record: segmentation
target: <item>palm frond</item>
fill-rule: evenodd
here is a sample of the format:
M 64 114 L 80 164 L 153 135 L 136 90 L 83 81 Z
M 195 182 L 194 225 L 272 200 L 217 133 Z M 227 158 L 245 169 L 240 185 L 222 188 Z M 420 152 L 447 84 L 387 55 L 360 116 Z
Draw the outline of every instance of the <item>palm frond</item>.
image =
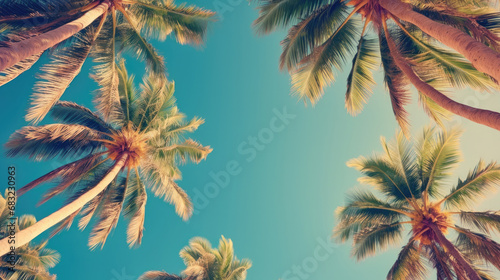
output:
M 49 112 L 52 107 L 60 98 L 73 80 L 79 73 L 86 59 L 89 54 L 96 36 L 101 28 L 92 26 L 83 30 L 77 35 L 78 39 L 68 47 L 57 50 L 52 55 L 52 61 L 40 69 L 43 73 L 38 76 L 39 81 L 35 84 L 34 93 L 32 96 L 31 106 L 25 120 L 37 123 L 43 119 Z
M 27 156 L 37 161 L 49 159 L 58 156 L 64 158 L 64 157 L 77 156 L 97 150 L 101 147 L 101 143 L 94 140 L 101 138 L 101 134 L 97 131 L 93 130 L 81 125 L 55 124 L 51 124 L 37 127 L 26 126 L 12 134 L 5 146 L 7 149 L 7 156 Z
M 89 248 L 92 250 L 99 246 L 103 247 L 110 233 L 117 225 L 124 201 L 127 187 L 127 179 L 119 178 L 114 180 L 108 188 L 109 189 L 105 195 L 105 201 L 101 210 L 99 219 L 93 228 L 91 232 L 88 244 Z
M 170 33 L 174 32 L 176 38 L 179 43 L 184 44 L 188 43 L 198 45 L 202 43 L 206 34 L 208 23 L 213 20 L 215 13 L 204 9 L 193 6 L 187 6 L 183 5 L 177 6 L 171 1 L 164 1 L 138 0 L 129 8 L 128 12 L 132 14 L 138 24 L 138 28 L 148 36 L 154 36 L 163 41 Z
M 176 213 L 183 219 L 186 220 L 192 215 L 193 209 L 192 203 L 189 197 L 182 188 L 177 185 L 172 177 L 169 173 L 170 169 L 169 168 L 161 167 L 157 161 L 151 161 L 143 165 L 143 174 L 148 182 L 151 189 L 155 196 L 162 198 L 166 201 L 174 205 Z
M 96 91 L 94 99 L 94 103 L 98 112 L 102 115 L 104 120 L 112 122 L 115 121 L 121 117 L 119 103 L 118 85 L 119 81 L 117 72 L 116 57 L 116 52 L 117 38 L 116 31 L 117 27 L 116 12 L 112 12 L 108 17 L 100 33 L 95 42 L 92 52 L 94 59 L 95 66 L 93 68 L 93 74 L 90 76 L 99 84 L 99 90 Z
M 142 240 L 143 233 L 144 227 L 145 211 L 145 207 L 147 199 L 147 195 L 145 187 L 143 183 L 140 179 L 139 173 L 133 173 L 129 183 L 129 186 L 125 195 L 124 208 L 124 216 L 130 220 L 127 230 L 127 242 L 130 247 L 136 246 L 140 244 Z
M 393 245 L 401 240 L 402 231 L 403 227 L 398 223 L 393 223 L 391 224 L 383 224 L 377 225 L 370 227 L 365 228 L 354 235 L 354 245 L 352 254 L 358 261 L 374 254 L 378 251 L 385 250 L 389 245 Z
M 400 29 L 395 29 L 393 35 L 397 37 L 400 43 L 398 44 L 402 54 L 407 56 L 414 66 L 417 73 L 422 74 L 422 72 L 417 70 L 423 65 L 429 66 L 424 68 L 425 75 L 429 75 L 430 79 L 445 80 L 447 84 L 455 87 L 462 88 L 469 86 L 479 90 L 489 90 L 495 87 L 495 83 L 486 75 L 480 72 L 476 69 L 460 54 L 427 43 L 420 32 L 416 30 L 412 32 L 408 30 L 401 24 L 399 24 Z
M 6 84 L 17 77 L 25 71 L 26 71 L 32 67 L 39 59 L 42 54 L 41 52 L 40 54 L 34 55 L 29 57 L 15 65 L 1 72 L 0 73 L 0 86 L 2 86 Z
M 340 207 L 336 210 L 336 215 L 340 222 L 334 229 L 334 237 L 338 239 L 340 242 L 344 242 L 360 231 L 365 228 L 382 224 L 389 224 L 403 219 L 405 215 L 409 215 L 409 209 L 402 207 L 397 207 L 389 203 L 382 201 L 376 197 L 373 193 L 364 191 L 356 191 L 348 195 L 346 206 Z
M 458 228 L 458 235 L 456 243 L 459 248 L 464 251 L 467 255 L 472 256 L 476 259 L 480 259 L 488 262 L 493 265 L 498 269 L 500 269 L 500 245 L 491 239 L 484 235 L 467 230 L 462 228 Z
M 51 110 L 51 117 L 56 121 L 67 124 L 77 124 L 82 125 L 95 130 L 105 133 L 111 133 L 114 129 L 97 115 L 87 108 L 83 106 L 77 104 L 73 102 L 59 101 L 54 106 Z
M 124 118 L 122 126 L 127 125 L 132 119 L 135 114 L 135 110 L 136 90 L 134 83 L 134 76 L 132 75 L 129 76 L 126 69 L 124 60 L 121 60 L 118 65 L 117 71 L 118 71 L 119 82 L 118 89 L 120 100 L 121 107 L 123 114 Z
M 421 145 L 418 149 L 418 158 L 420 170 L 419 169 L 420 175 L 422 181 L 423 191 L 427 192 L 431 197 L 437 197 L 441 195 L 441 189 L 446 182 L 445 179 L 450 176 L 461 159 L 460 142 L 460 138 L 462 131 L 458 129 L 452 129 L 448 131 L 442 131 L 438 133 L 431 129 L 426 129 L 420 141 Z
M 309 1 L 293 0 L 260 0 L 259 15 L 258 19 L 255 20 L 253 24 L 259 33 L 269 33 L 275 30 L 276 28 L 285 26 L 296 18 L 302 18 L 308 15 L 329 1 L 322 0 L 313 0 Z
M 384 81 L 389 92 L 392 106 L 394 114 L 399 125 L 405 134 L 405 135 L 409 135 L 409 130 L 408 113 L 404 107 L 410 102 L 409 82 L 407 78 L 396 64 L 390 52 L 385 34 L 380 34 L 379 38 L 380 46 L 380 54 L 384 71 Z
M 489 234 L 495 231 L 500 232 L 500 212 L 494 212 L 490 211 L 482 212 L 478 212 L 460 211 L 459 216 L 462 223 L 466 226 L 470 227 L 474 227 L 480 231 Z
M 475 168 L 468 174 L 467 178 L 463 181 L 459 179 L 458 183 L 451 191 L 441 202 L 445 202 L 445 207 L 457 207 L 457 208 L 470 206 L 470 204 L 478 200 L 489 191 L 495 188 L 500 182 L 500 166 L 494 162 L 487 165 L 481 160 Z
M 175 86 L 174 82 L 158 81 L 154 76 L 151 75 L 144 77 L 143 82 L 141 85 L 141 91 L 135 103 L 135 113 L 132 119 L 135 126 L 145 130 L 149 125 L 154 123 L 166 107 L 173 106 L 175 103 L 175 98 L 172 96 L 175 90 Z
M 120 51 L 125 51 L 130 52 L 138 58 L 145 61 L 147 66 L 147 69 L 159 79 L 164 78 L 165 76 L 166 68 L 164 62 L 163 57 L 159 55 L 154 47 L 143 38 L 136 26 L 137 26 L 137 22 L 130 18 L 125 17 L 130 20 L 119 25 L 117 29 L 117 39 L 119 43 Z
M 357 34 L 356 21 L 350 17 L 322 44 L 314 48 L 311 53 L 302 59 L 292 73 L 292 89 L 304 101 L 308 100 L 314 105 L 323 94 L 324 87 L 325 87 L 334 81 L 333 67 L 340 69 L 341 65 L 346 62 L 347 58 L 351 53 L 355 47 L 355 38 Z
M 162 153 L 161 157 L 168 157 L 167 153 L 179 157 L 181 162 L 185 163 L 187 159 L 190 159 L 192 162 L 197 163 L 201 162 L 201 160 L 205 159 L 212 150 L 209 146 L 203 146 L 199 143 L 191 139 L 187 139 L 184 143 L 174 145 L 163 148 L 158 148 L 158 153 Z
M 437 103 L 427 96 L 423 94 L 419 91 L 418 93 L 419 97 L 419 102 L 422 107 L 423 108 L 425 113 L 441 127 L 444 127 L 444 121 L 446 121 L 450 120 L 453 114 L 440 106 Z
M 347 7 L 343 1 L 336 1 L 334 2 L 323 6 L 317 9 L 306 18 L 302 20 L 297 24 L 289 29 L 287 37 L 281 42 L 283 49 L 283 51 L 280 57 L 280 69 L 284 69 L 286 67 L 289 71 L 293 70 L 298 63 L 306 56 L 308 55 L 313 48 L 323 43 L 326 39 L 332 35 L 335 30 L 333 27 L 340 25 L 345 17 L 345 13 L 347 12 Z
M 424 249 L 427 255 L 427 257 L 432 265 L 436 269 L 437 275 L 437 280 L 451 280 L 456 279 L 455 273 L 452 271 L 453 264 L 451 264 L 450 255 L 445 252 L 442 247 L 439 246 L 435 243 L 433 243 L 428 246 L 424 246 Z
M 411 241 L 406 245 L 404 246 L 399 254 L 397 259 L 395 263 L 390 270 L 388 274 L 386 279 L 389 280 L 405 279 L 412 280 L 423 280 L 427 279 L 427 275 L 426 270 L 425 263 L 423 263 L 422 257 L 418 247 L 415 241 Z
M 357 52 L 353 59 L 353 66 L 347 80 L 347 89 L 345 101 L 346 108 L 351 115 L 357 115 L 363 108 L 363 107 L 367 102 L 372 93 L 372 89 L 375 84 L 372 71 L 376 69 L 378 59 L 378 55 L 376 51 L 377 44 L 375 39 L 366 39 L 364 35 L 359 42 Z
M 365 176 L 358 179 L 358 181 L 364 184 L 368 184 L 373 186 L 394 201 L 404 201 L 412 198 L 412 189 L 407 187 L 408 185 L 405 179 L 395 166 L 386 158 L 379 156 L 375 156 L 370 158 L 361 157 L 347 161 L 347 166 L 352 167 L 361 172 Z

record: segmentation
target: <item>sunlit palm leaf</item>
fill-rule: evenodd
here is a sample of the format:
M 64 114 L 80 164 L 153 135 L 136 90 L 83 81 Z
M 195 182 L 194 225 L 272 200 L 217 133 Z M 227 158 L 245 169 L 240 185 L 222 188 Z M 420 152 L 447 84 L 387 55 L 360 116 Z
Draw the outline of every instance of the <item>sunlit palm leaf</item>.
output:
M 285 67 L 290 71 L 306 56 L 308 55 L 313 48 L 323 43 L 326 39 L 332 35 L 335 30 L 334 27 L 340 25 L 345 17 L 347 11 L 347 7 L 343 1 L 336 1 L 335 2 L 321 7 L 319 8 L 306 18 L 301 21 L 290 29 L 286 38 L 281 43 L 283 51 L 280 57 L 280 69 L 284 69 Z
M 301 18 L 307 16 L 322 5 L 328 2 L 324 0 L 313 0 L 309 1 L 297 0 L 261 0 L 261 5 L 259 8 L 259 18 L 253 22 L 259 32 L 263 33 L 267 33 L 271 32 L 277 28 L 285 26 L 295 18 Z
M 404 107 L 410 102 L 409 82 L 407 78 L 397 66 L 391 54 L 384 34 L 380 34 L 379 39 L 382 64 L 384 71 L 384 80 L 389 93 L 394 114 L 399 125 L 405 134 L 407 136 L 409 132 L 408 113 Z
M 487 165 L 482 161 L 480 161 L 473 171 L 470 172 L 464 181 L 459 180 L 457 185 L 451 191 L 443 200 L 446 207 L 464 207 L 468 206 L 484 196 L 488 192 L 494 189 L 500 182 L 500 165 L 493 162 Z
M 355 47 L 355 42 L 354 38 L 357 37 L 357 31 L 354 19 L 349 19 L 344 23 L 322 44 L 314 48 L 310 54 L 303 58 L 292 73 L 292 83 L 293 91 L 304 101 L 309 100 L 313 105 L 317 102 L 323 94 L 324 87 L 334 81 L 333 68 L 340 69 L 341 65 L 346 62 L 347 58 Z
M 366 39 L 364 35 L 359 42 L 357 52 L 353 59 L 353 66 L 347 80 L 347 89 L 345 103 L 347 109 L 350 114 L 355 115 L 359 113 L 367 102 L 372 93 L 372 89 L 375 84 L 372 71 L 376 69 L 378 60 L 378 55 L 376 50 L 377 44 L 376 40 L 372 39 Z
M 477 259 L 480 259 L 488 262 L 493 265 L 498 269 L 500 269 L 500 245 L 491 239 L 484 235 L 460 228 L 458 232 L 458 236 L 456 242 L 458 247 L 462 248 L 469 256 L 473 256 Z
M 399 254 L 397 260 L 389 272 L 387 276 L 387 280 L 396 280 L 400 279 L 417 280 L 423 280 L 427 279 L 426 267 L 415 241 L 411 241 L 406 245 L 405 245 Z
M 119 25 L 117 31 L 120 49 L 121 50 L 129 52 L 136 56 L 137 58 L 145 61 L 147 65 L 149 71 L 157 76 L 157 78 L 162 78 L 165 76 L 166 68 L 164 62 L 163 57 L 158 54 L 155 48 L 142 37 L 139 30 L 135 26 L 136 22 L 132 21 L 130 22 L 125 22 Z
M 438 104 L 428 97 L 420 92 L 418 92 L 419 94 L 419 101 L 426 114 L 436 122 L 440 127 L 444 127 L 444 121 L 447 121 L 451 119 L 452 115 L 450 112 L 438 105 Z
M 438 133 L 427 133 L 423 136 L 429 139 L 422 139 L 420 143 L 426 143 L 424 147 L 420 147 L 418 155 L 419 155 L 420 176 L 421 176 L 423 188 L 432 198 L 441 195 L 443 186 L 447 181 L 443 181 L 450 176 L 461 159 L 460 143 L 459 140 L 462 133 L 460 129 L 451 129 L 451 130 Z
M 361 183 L 372 185 L 382 192 L 394 201 L 404 201 L 413 197 L 409 189 L 405 179 L 401 175 L 401 174 L 393 164 L 386 159 L 379 156 L 380 157 L 373 157 L 369 158 L 361 157 L 348 161 L 347 165 L 356 169 L 363 173 L 365 176 L 358 179 Z
M 146 0 L 137 0 L 134 4 L 130 6 L 129 12 L 133 14 L 137 21 L 139 29 L 149 36 L 154 36 L 163 41 L 173 31 L 176 38 L 179 43 L 184 44 L 188 43 L 197 45 L 202 43 L 204 39 L 208 24 L 216 14 L 204 9 L 192 6 L 176 6 L 170 1 Z
M 94 141 L 100 137 L 100 133 L 81 125 L 73 125 L 52 124 L 36 127 L 25 127 L 12 134 L 6 145 L 8 156 L 15 156 L 17 155 L 29 157 L 39 161 L 49 159 L 57 156 L 62 157 L 77 156 L 89 152 L 95 151 L 101 147 L 101 143 Z
M 360 260 L 374 254 L 378 251 L 385 250 L 387 246 L 396 244 L 396 242 L 400 241 L 403 227 L 398 223 L 394 223 L 392 224 L 383 224 L 365 228 L 355 234 L 353 238 L 354 239 L 353 256 Z
M 364 228 L 382 224 L 388 224 L 402 219 L 405 213 L 409 213 L 408 209 L 403 207 L 397 209 L 395 206 L 380 200 L 371 192 L 359 191 L 348 194 L 347 202 L 345 207 L 339 207 L 336 212 L 336 215 L 341 222 L 336 227 L 334 230 L 334 237 L 338 239 L 341 242 L 345 242 L 355 234 Z
M 39 80 L 35 85 L 34 93 L 32 97 L 31 107 L 26 116 L 26 120 L 37 123 L 43 119 L 60 98 L 73 80 L 79 73 L 86 59 L 89 54 L 95 39 L 99 31 L 98 27 L 92 26 L 80 32 L 77 41 L 67 47 L 57 50 L 51 55 L 52 59 L 50 63 L 41 68 L 42 74 L 38 75 Z
M 25 71 L 26 71 L 32 67 L 39 59 L 41 55 L 41 52 L 40 54 L 32 56 L 7 69 L 1 72 L 0 73 L 0 86 L 2 86 L 14 79 Z
M 470 227 L 472 226 L 483 232 L 488 234 L 495 231 L 500 232 L 500 212 L 493 212 L 489 211 L 485 212 L 475 212 L 461 211 L 459 214 L 461 222 L 466 226 Z
M 144 228 L 145 212 L 145 207 L 147 199 L 147 195 L 145 187 L 140 179 L 139 174 L 133 173 L 129 183 L 125 197 L 124 208 L 124 216 L 130 220 L 127 230 L 127 242 L 130 247 L 136 246 L 141 244 L 143 233 Z

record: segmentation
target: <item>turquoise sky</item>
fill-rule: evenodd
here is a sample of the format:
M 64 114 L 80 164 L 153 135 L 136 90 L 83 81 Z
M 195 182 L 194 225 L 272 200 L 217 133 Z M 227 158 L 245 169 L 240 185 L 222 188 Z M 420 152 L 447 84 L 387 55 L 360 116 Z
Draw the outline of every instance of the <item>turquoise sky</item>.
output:
M 213 153 L 202 164 L 182 166 L 184 178 L 179 184 L 196 200 L 197 212 L 187 224 L 175 215 L 173 207 L 150 194 L 146 211 L 145 233 L 142 246 L 132 250 L 127 248 L 124 219 L 109 239 L 103 250 L 88 251 L 87 244 L 89 229 L 82 233 L 75 227 L 58 235 L 48 244 L 62 254 L 62 261 L 53 271 L 59 279 L 86 280 L 90 279 L 115 280 L 131 280 L 148 270 L 163 270 L 178 274 L 184 267 L 178 253 L 191 237 L 202 236 L 217 244 L 220 235 L 233 239 L 238 258 L 249 258 L 254 262 L 247 279 L 383 279 L 395 260 L 399 244 L 387 252 L 359 263 L 350 258 L 350 244 L 330 246 L 327 241 L 335 224 L 333 213 L 336 207 L 343 204 L 346 191 L 358 185 L 358 172 L 345 166 L 345 162 L 352 158 L 380 151 L 379 136 L 392 138 L 397 128 L 380 75 L 374 95 L 362 114 L 354 118 L 348 115 L 343 104 L 347 72 L 339 75 L 334 86 L 329 87 L 320 102 L 313 108 L 290 96 L 289 76 L 277 70 L 283 32 L 263 37 L 256 36 L 250 25 L 257 15 L 256 8 L 241 0 L 200 1 L 191 3 L 221 12 L 223 19 L 211 26 L 206 46 L 201 49 L 179 45 L 172 39 L 153 43 L 165 57 L 170 78 L 176 82 L 176 95 L 180 109 L 190 117 L 199 116 L 207 121 L 191 137 L 213 147 Z M 500 133 L 456 118 L 451 124 L 462 124 L 466 130 L 462 143 L 464 161 L 451 182 L 464 175 L 482 158 L 488 161 L 500 159 Z M 33 69 L 0 89 L 3 99 L 1 143 L 5 143 L 11 133 L 26 124 L 23 118 L 37 69 Z M 9 164 L 17 167 L 18 188 L 65 162 L 55 160 L 43 163 L 1 157 L 1 168 L 6 171 Z M 97 86 L 89 77 L 90 60 L 62 98 L 91 106 L 91 93 Z M 33 213 L 40 220 L 60 206 L 60 200 L 38 207 L 34 206 L 48 186 L 44 186 L 20 198 L 17 213 Z M 500 95 L 465 91 L 453 95 L 457 101 L 496 110 L 500 109 Z M 416 98 L 410 107 L 413 133 L 430 121 L 420 110 Z M 129 60 L 129 72 L 141 77 L 145 65 Z M 489 198 L 480 208 L 498 209 L 498 196 Z M 227 184 L 213 179 L 222 172 L 232 171 Z M 255 137 L 263 139 L 255 147 L 251 143 Z M 283 117 L 285 109 L 289 117 Z

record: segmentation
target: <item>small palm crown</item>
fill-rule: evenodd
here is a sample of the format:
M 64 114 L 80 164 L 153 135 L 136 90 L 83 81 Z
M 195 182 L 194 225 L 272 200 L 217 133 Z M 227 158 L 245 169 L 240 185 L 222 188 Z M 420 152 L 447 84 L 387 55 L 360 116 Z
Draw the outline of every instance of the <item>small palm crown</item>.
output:
M 166 273 L 161 271 L 149 271 L 143 274 L 138 280 L 229 280 L 245 280 L 247 275 L 247 270 L 251 268 L 252 264 L 249 259 L 238 259 L 235 254 L 232 241 L 222 236 L 218 248 L 214 248 L 206 238 L 196 237 L 190 240 L 189 245 L 183 248 L 179 254 L 184 261 L 186 268 L 181 274 L 183 277 Z
M 57 157 L 64 159 L 80 158 L 56 169 L 30 183 L 17 191 L 21 195 L 44 182 L 56 182 L 56 186 L 47 192 L 40 204 L 62 193 L 72 194 L 66 203 L 70 203 L 95 186 L 121 158 L 126 158 L 121 174 L 98 196 L 88 203 L 80 212 L 81 218 L 79 224 L 80 229 L 84 229 L 95 215 L 99 217 L 91 233 L 89 244 L 92 248 L 105 243 L 107 236 L 116 225 L 121 212 L 130 219 L 128 231 L 128 242 L 131 246 L 141 244 L 147 195 L 146 188 L 150 189 L 155 195 L 173 204 L 178 215 L 186 220 L 192 215 L 193 205 L 184 190 L 174 182 L 182 178 L 178 165 L 190 160 L 197 164 L 213 150 L 208 146 L 203 146 L 194 140 L 185 138 L 184 134 L 195 130 L 203 123 L 203 119 L 195 118 L 188 122 L 175 105 L 174 92 L 174 83 L 152 76 L 145 77 L 139 91 L 134 87 L 133 77 L 128 77 L 123 60 L 119 66 L 119 94 L 108 110 L 110 114 L 106 119 L 84 107 L 71 102 L 58 102 L 51 111 L 51 115 L 59 124 L 25 127 L 15 132 L 6 145 L 8 156 L 24 155 L 37 160 L 45 160 Z M 78 213 L 74 213 L 56 228 L 55 233 L 70 225 Z
M 500 270 L 500 245 L 490 238 L 489 234 L 500 231 L 500 212 L 476 212 L 470 210 L 472 205 L 500 184 L 500 165 L 495 163 L 485 164 L 481 161 L 464 181 L 460 180 L 447 195 L 443 194 L 448 183 L 448 178 L 460 160 L 459 140 L 460 132 L 454 129 L 438 133 L 436 129 L 428 128 L 413 146 L 400 132 L 392 143 L 388 143 L 382 138 L 382 143 L 385 153 L 367 158 L 362 157 L 349 161 L 348 165 L 355 168 L 365 174 L 359 181 L 375 187 L 381 197 L 369 191 L 358 190 L 350 194 L 347 206 L 337 208 L 339 222 L 334 231 L 334 236 L 341 242 L 353 238 L 353 255 L 360 260 L 401 241 L 406 225 L 411 226 L 410 237 L 390 271 L 387 279 L 427 279 L 425 259 L 436 269 L 440 279 L 480 279 L 487 276 L 482 264 L 491 264 Z M 449 241 L 447 235 L 451 229 L 458 238 L 453 242 Z

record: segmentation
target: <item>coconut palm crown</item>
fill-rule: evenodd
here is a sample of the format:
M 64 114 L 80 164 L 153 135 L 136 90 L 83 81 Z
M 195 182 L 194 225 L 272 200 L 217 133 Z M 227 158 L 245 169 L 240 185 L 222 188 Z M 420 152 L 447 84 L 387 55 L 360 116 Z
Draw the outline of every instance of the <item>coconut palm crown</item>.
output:
M 199 237 L 193 238 L 186 247 L 181 250 L 180 255 L 186 265 L 186 269 L 179 276 L 159 271 L 149 271 L 143 274 L 138 280 L 228 280 L 245 280 L 247 275 L 247 270 L 251 268 L 251 261 L 247 259 L 238 260 L 235 254 L 232 241 L 222 236 L 220 240 L 218 248 L 212 248 L 211 244 L 206 239 Z
M 57 276 L 50 274 L 49 269 L 54 267 L 59 261 L 60 255 L 54 250 L 46 248 L 47 243 L 46 241 L 39 244 L 32 243 L 16 248 L 14 259 L 12 259 L 12 255 L 8 255 L 0 257 L 0 279 L 11 280 L 55 280 Z M 9 236 L 8 227 L 13 221 L 11 215 L 12 211 L 9 209 L 7 201 L 15 201 L 7 198 L 9 197 L 13 198 L 16 196 L 7 196 L 6 200 L 0 193 L 0 239 Z M 23 215 L 16 218 L 14 222 L 16 231 L 24 229 L 37 222 L 33 215 Z
M 460 160 L 459 138 L 460 132 L 456 130 L 440 132 L 428 127 L 413 145 L 400 132 L 394 141 L 388 143 L 382 138 L 384 153 L 368 157 L 361 157 L 349 161 L 348 165 L 357 169 L 364 175 L 359 181 L 372 186 L 378 191 L 357 190 L 351 193 L 345 206 L 337 209 L 338 223 L 333 234 L 341 243 L 353 238 L 353 255 L 356 259 L 361 260 L 382 250 L 391 245 L 399 244 L 405 232 L 409 232 L 409 239 L 402 249 L 394 265 L 390 270 L 387 279 L 427 279 L 427 265 L 437 270 L 437 279 L 492 279 L 484 269 L 484 265 L 488 264 L 500 269 L 500 245 L 489 235 L 500 232 L 500 211 L 474 211 L 470 208 L 483 197 L 500 185 L 500 165 L 494 162 L 487 164 L 481 160 L 464 180 L 460 180 L 450 189 L 449 178 Z M 449 241 L 453 237 L 457 238 L 453 241 Z
M 145 77 L 139 90 L 135 88 L 133 78 L 128 76 L 123 62 L 118 66 L 120 102 L 111 109 L 112 113 L 108 122 L 104 121 L 101 115 L 75 103 L 62 101 L 57 103 L 51 110 L 51 117 L 60 123 L 38 126 L 27 126 L 15 132 L 6 145 L 9 156 L 26 156 L 37 161 L 50 159 L 56 157 L 63 159 L 78 159 L 52 171 L 18 190 L 21 195 L 43 183 L 56 182 L 55 186 L 46 193 L 41 203 L 63 193 L 70 195 L 65 207 L 78 203 L 83 203 L 74 212 L 62 213 L 64 218 L 54 232 L 70 226 L 75 217 L 80 214 L 79 228 L 84 229 L 90 222 L 93 216 L 97 218 L 88 243 L 91 249 L 104 244 L 111 230 L 115 227 L 122 212 L 130 221 L 127 232 L 128 242 L 131 246 L 141 244 L 147 196 L 146 188 L 150 189 L 156 197 L 160 197 L 173 204 L 178 215 L 187 220 L 192 214 L 193 206 L 186 192 L 175 183 L 182 177 L 178 165 L 189 160 L 198 164 L 213 150 L 183 136 L 188 132 L 195 131 L 204 121 L 196 117 L 188 122 L 175 105 L 174 92 L 174 83 L 159 79 L 152 75 Z M 76 202 L 96 189 L 106 178 L 112 183 L 105 185 L 86 201 Z
M 198 45 L 203 43 L 208 23 L 213 21 L 214 12 L 193 6 L 177 5 L 170 0 L 80 0 L 76 1 L 46 0 L 0 0 L 0 82 L 0 86 L 12 80 L 34 65 L 45 52 L 51 60 L 41 68 L 39 80 L 35 85 L 31 106 L 25 119 L 36 123 L 42 120 L 80 71 L 88 56 L 94 57 L 93 77 L 101 86 L 97 96 L 99 100 L 98 109 L 102 111 L 103 118 L 107 118 L 110 112 L 105 110 L 114 99 L 118 97 L 118 77 L 116 57 L 124 52 L 146 62 L 148 71 L 160 77 L 164 76 L 166 70 L 163 58 L 147 40 L 152 38 L 164 40 L 173 33 L 178 43 Z M 21 60 L 3 70 L 1 64 L 9 58 Z
M 488 90 L 497 86 L 488 75 L 480 72 L 459 53 L 444 47 L 429 34 L 424 33 L 421 28 L 399 17 L 405 14 L 398 8 L 405 7 L 412 11 L 412 15 L 423 17 L 432 23 L 444 25 L 464 34 L 490 48 L 500 50 L 498 33 L 499 13 L 488 7 L 488 1 L 442 1 L 324 0 L 301 1 L 291 0 L 260 0 L 259 17 L 254 23 L 258 33 L 270 33 L 278 28 L 291 26 L 288 30 L 288 34 L 281 43 L 283 49 L 280 59 L 280 69 L 287 69 L 291 75 L 293 92 L 306 102 L 316 103 L 324 93 L 324 88 L 335 80 L 335 69 L 340 70 L 352 57 L 352 67 L 347 79 L 347 90 L 345 96 L 345 106 L 350 114 L 356 115 L 361 111 L 371 95 L 375 84 L 373 73 L 381 61 L 385 84 L 389 92 L 393 110 L 397 120 L 404 132 L 408 133 L 408 112 L 404 109 L 411 99 L 409 88 L 411 82 L 418 90 L 421 103 L 427 113 L 438 123 L 449 117 L 450 112 L 483 123 L 485 116 L 475 119 L 453 101 L 435 89 L 462 88 L 468 86 L 480 90 Z M 495 115 L 495 120 L 485 125 L 500 129 L 500 115 Z M 402 63 L 412 68 L 401 67 Z

